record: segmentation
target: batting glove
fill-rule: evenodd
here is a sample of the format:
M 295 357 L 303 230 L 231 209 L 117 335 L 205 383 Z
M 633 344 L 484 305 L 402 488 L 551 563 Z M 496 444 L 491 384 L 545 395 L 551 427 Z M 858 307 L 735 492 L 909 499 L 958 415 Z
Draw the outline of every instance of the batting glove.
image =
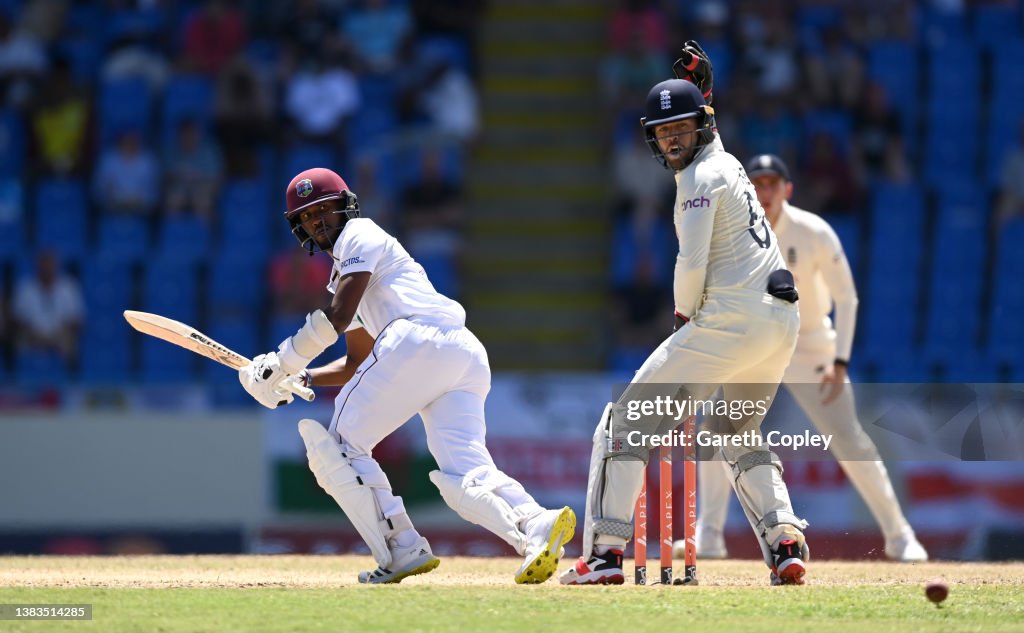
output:
M 291 391 L 282 384 L 291 377 L 282 370 L 276 351 L 256 356 L 250 364 L 239 369 L 239 380 L 245 390 L 258 402 L 269 409 L 275 409 L 279 406 L 291 403 L 294 399 Z

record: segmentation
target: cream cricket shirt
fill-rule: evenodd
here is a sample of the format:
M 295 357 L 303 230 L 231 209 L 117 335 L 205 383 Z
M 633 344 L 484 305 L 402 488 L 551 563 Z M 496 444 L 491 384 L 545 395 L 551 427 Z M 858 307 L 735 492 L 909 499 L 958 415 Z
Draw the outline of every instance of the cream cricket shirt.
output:
M 834 338 L 836 358 L 849 360 L 855 330 L 858 299 L 849 264 L 838 238 L 831 226 L 819 216 L 784 202 L 782 209 L 773 229 L 779 240 L 781 250 L 789 270 L 793 273 L 800 298 L 799 305 L 801 324 L 796 351 L 816 351 L 830 346 Z M 834 300 L 836 321 L 834 327 L 830 317 Z

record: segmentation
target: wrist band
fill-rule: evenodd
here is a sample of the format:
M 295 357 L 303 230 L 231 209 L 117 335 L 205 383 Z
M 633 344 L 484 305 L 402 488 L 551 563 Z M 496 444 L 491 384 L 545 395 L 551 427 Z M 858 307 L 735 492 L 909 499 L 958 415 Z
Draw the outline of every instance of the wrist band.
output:
M 849 364 L 849 360 L 843 359 L 838 358 L 834 360 L 834 365 L 839 365 L 845 368 L 848 368 Z

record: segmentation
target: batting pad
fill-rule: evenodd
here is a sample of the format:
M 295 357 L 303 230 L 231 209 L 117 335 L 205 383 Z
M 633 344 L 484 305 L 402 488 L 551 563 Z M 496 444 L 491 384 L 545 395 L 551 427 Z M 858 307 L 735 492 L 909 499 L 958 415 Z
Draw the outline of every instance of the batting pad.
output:
M 387 544 L 388 537 L 412 526 L 406 513 L 385 519 L 372 488 L 383 488 L 390 491 L 391 487 L 384 473 L 378 469 L 376 473 L 359 473 L 352 467 L 351 460 L 343 455 L 340 445 L 322 425 L 314 420 L 304 419 L 298 423 L 299 432 L 306 446 L 310 469 L 314 474 L 318 483 L 338 504 L 363 538 L 380 567 L 386 569 L 391 565 L 392 557 Z

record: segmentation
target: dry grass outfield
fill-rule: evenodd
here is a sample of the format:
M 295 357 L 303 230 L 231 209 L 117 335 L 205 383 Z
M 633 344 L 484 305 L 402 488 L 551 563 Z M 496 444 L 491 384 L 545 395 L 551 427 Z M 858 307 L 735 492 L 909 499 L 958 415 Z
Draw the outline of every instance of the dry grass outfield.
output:
M 759 561 L 701 563 L 701 587 L 562 587 L 552 581 L 540 586 L 514 586 L 515 559 L 445 558 L 437 571 L 393 586 L 371 587 L 356 584 L 356 571 L 372 566 L 369 557 L 305 556 L 206 556 L 198 557 L 126 557 L 114 558 L 0 557 L 0 604 L 92 604 L 92 621 L 0 621 L 3 633 L 67 632 L 140 633 L 335 633 L 342 631 L 453 633 L 612 633 L 656 631 L 774 633 L 793 630 L 820 633 L 948 633 L 952 632 L 1015 633 L 1024 630 L 1024 565 L 940 563 L 905 565 L 878 562 L 838 563 L 812 562 L 808 587 L 767 587 L 767 571 Z M 949 599 L 938 609 L 924 598 L 924 583 L 935 576 L 947 579 L 951 588 Z
M 327 588 L 356 584 L 357 571 L 374 567 L 371 558 L 355 556 L 133 556 L 129 557 L 0 557 L 0 588 L 88 587 L 97 588 L 249 588 L 262 587 Z M 978 563 L 934 562 L 923 564 L 900 564 L 881 562 L 832 562 L 811 560 L 807 584 L 829 587 L 849 587 L 922 584 L 939 576 L 952 585 L 1018 585 L 1024 596 L 1024 563 Z M 512 577 L 519 563 L 518 559 L 499 558 L 444 557 L 438 570 L 426 575 L 407 579 L 402 585 L 498 587 L 512 585 Z M 705 561 L 700 563 L 699 576 L 703 587 L 765 587 L 768 572 L 760 561 L 743 561 Z M 653 577 L 657 572 L 656 563 L 648 571 Z M 556 583 L 550 580 L 546 587 L 557 588 Z M 570 565 L 569 561 L 562 561 L 561 570 Z M 631 563 L 627 562 L 627 573 L 631 572 Z

